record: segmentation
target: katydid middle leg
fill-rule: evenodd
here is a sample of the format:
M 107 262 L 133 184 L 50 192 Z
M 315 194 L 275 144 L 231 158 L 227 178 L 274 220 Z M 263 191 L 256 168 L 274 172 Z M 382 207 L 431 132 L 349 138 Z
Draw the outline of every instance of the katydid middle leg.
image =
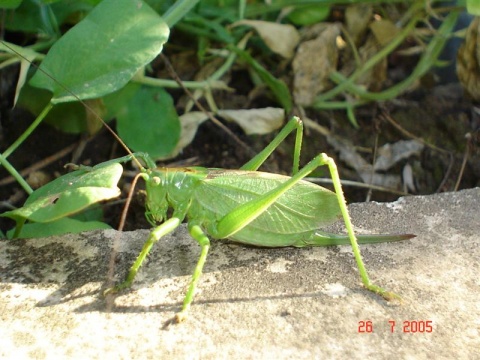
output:
M 201 253 L 194 271 L 189 287 L 185 296 L 183 304 L 182 311 L 176 314 L 175 318 L 177 322 L 181 322 L 185 320 L 188 315 L 189 310 L 194 297 L 197 285 L 203 270 L 203 269 L 207 256 L 210 246 L 210 241 L 207 236 L 203 231 L 198 225 L 193 225 L 189 223 L 189 232 L 192 237 L 198 242 L 201 247 Z
M 115 159 L 106 161 L 96 166 L 106 166 L 113 163 L 123 163 L 136 159 L 142 159 L 148 169 L 154 169 L 156 166 L 155 162 L 153 161 L 147 153 L 140 152 L 136 152 L 136 153 L 131 154 Z M 142 170 L 146 170 L 142 167 L 141 168 Z
M 264 212 L 281 196 L 298 182 L 313 171 L 320 166 L 327 165 L 333 182 L 342 216 L 343 217 L 354 255 L 362 280 L 364 287 L 371 291 L 380 295 L 389 301 L 395 298 L 399 298 L 399 296 L 371 283 L 364 265 L 358 244 L 355 236 L 343 193 L 337 168 L 333 159 L 322 153 L 317 156 L 296 174 L 276 188 L 257 198 L 239 206 L 221 219 L 217 226 L 216 233 L 212 235 L 216 238 L 226 238 L 235 234 L 249 224 Z

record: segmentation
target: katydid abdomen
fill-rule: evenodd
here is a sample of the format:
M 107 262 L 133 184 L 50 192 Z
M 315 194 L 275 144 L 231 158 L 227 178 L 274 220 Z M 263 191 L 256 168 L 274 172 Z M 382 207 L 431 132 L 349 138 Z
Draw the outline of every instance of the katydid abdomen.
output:
M 319 228 L 339 219 L 341 215 L 336 196 L 333 192 L 306 181 L 301 180 L 293 188 L 287 191 L 252 222 L 228 238 L 233 241 L 240 243 L 265 247 L 299 246 Z M 194 191 L 192 204 L 188 217 L 197 217 L 200 213 L 204 219 L 202 224 L 207 233 L 213 238 L 220 238 L 217 234 L 217 223 L 225 216 L 241 205 L 258 198 L 266 193 L 275 189 L 290 178 L 282 175 L 260 172 L 232 170 L 209 170 L 207 176 Z

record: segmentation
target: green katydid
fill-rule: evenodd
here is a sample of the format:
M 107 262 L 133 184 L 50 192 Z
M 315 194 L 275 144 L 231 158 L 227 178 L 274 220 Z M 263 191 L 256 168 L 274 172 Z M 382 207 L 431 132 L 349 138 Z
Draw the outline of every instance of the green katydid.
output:
M 239 170 L 209 169 L 200 167 L 180 168 L 156 168 L 147 155 L 141 154 L 148 168 L 139 175 L 145 179 L 147 192 L 146 215 L 152 224 L 161 223 L 151 233 L 138 257 L 132 266 L 124 282 L 106 291 L 106 293 L 113 293 L 130 286 L 153 245 L 164 236 L 171 232 L 187 218 L 189 233 L 201 245 L 201 254 L 194 271 L 181 311 L 176 317 L 177 321 L 183 321 L 188 314 L 210 245 L 209 237 L 213 239 L 227 239 L 238 243 L 264 247 L 300 247 L 351 244 L 364 287 L 388 300 L 400 297 L 371 283 L 361 256 L 358 243 L 372 243 L 404 240 L 414 237 L 410 234 L 398 235 L 363 235 L 356 239 L 348 212 L 335 162 L 325 154 L 320 154 L 299 170 L 300 151 L 302 142 L 303 127 L 300 119 L 294 116 L 268 146 Z M 287 135 L 295 130 L 296 134 L 293 171 L 292 177 L 256 171 Z M 335 193 L 302 179 L 321 165 L 327 165 L 333 181 Z M 348 235 L 339 235 L 322 232 L 318 227 L 333 223 L 341 215 L 345 223 Z M 173 215 L 167 219 L 167 208 L 173 208 Z

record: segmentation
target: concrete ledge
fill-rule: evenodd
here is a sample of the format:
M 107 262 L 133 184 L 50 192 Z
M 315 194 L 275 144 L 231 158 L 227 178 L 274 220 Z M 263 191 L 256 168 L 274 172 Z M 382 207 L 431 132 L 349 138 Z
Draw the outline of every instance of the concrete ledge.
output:
M 362 288 L 350 247 L 262 249 L 213 242 L 189 319 L 180 325 L 165 326 L 179 308 L 200 249 L 183 227 L 157 244 L 147 262 L 138 275 L 132 290 L 122 293 L 109 304 L 100 294 L 105 285 L 109 270 L 114 270 L 117 279 L 123 278 L 147 236 L 147 230 L 121 234 L 113 230 L 52 238 L 0 242 L 0 358 L 63 359 L 115 358 L 160 359 L 170 358 L 301 359 L 324 358 L 442 358 L 471 359 L 478 357 L 480 346 L 480 265 L 480 188 L 454 193 L 404 198 L 389 204 L 355 204 L 349 207 L 358 233 L 416 233 L 418 238 L 405 242 L 362 246 L 362 251 L 370 276 L 375 283 L 401 295 L 404 300 L 402 305 L 387 303 Z M 119 252 L 116 263 L 109 264 L 114 243 Z M 432 332 L 420 332 L 427 321 L 431 322 Z M 374 332 L 358 332 L 367 329 L 370 323 Z M 392 333 L 390 320 L 396 322 Z

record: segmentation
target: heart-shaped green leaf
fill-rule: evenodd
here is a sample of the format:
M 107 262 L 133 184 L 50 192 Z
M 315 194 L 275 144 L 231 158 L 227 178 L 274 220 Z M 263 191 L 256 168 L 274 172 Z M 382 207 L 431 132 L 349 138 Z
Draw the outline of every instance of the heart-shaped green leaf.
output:
M 179 140 L 180 134 L 180 124 L 179 117 L 176 111 L 173 99 L 168 92 L 161 88 L 142 86 L 130 83 L 126 87 L 115 93 L 105 97 L 105 104 L 112 116 L 116 117 L 118 134 L 133 151 L 146 152 L 155 159 L 165 157 L 172 153 Z
M 93 11 L 55 43 L 42 63 L 40 67 L 44 72 L 38 70 L 31 81 L 31 85 L 53 91 L 52 103 L 57 103 L 95 98 L 114 92 L 124 86 L 138 70 L 150 62 L 161 52 L 163 44 L 167 41 L 169 34 L 169 28 L 161 17 L 142 0 L 103 0 Z

